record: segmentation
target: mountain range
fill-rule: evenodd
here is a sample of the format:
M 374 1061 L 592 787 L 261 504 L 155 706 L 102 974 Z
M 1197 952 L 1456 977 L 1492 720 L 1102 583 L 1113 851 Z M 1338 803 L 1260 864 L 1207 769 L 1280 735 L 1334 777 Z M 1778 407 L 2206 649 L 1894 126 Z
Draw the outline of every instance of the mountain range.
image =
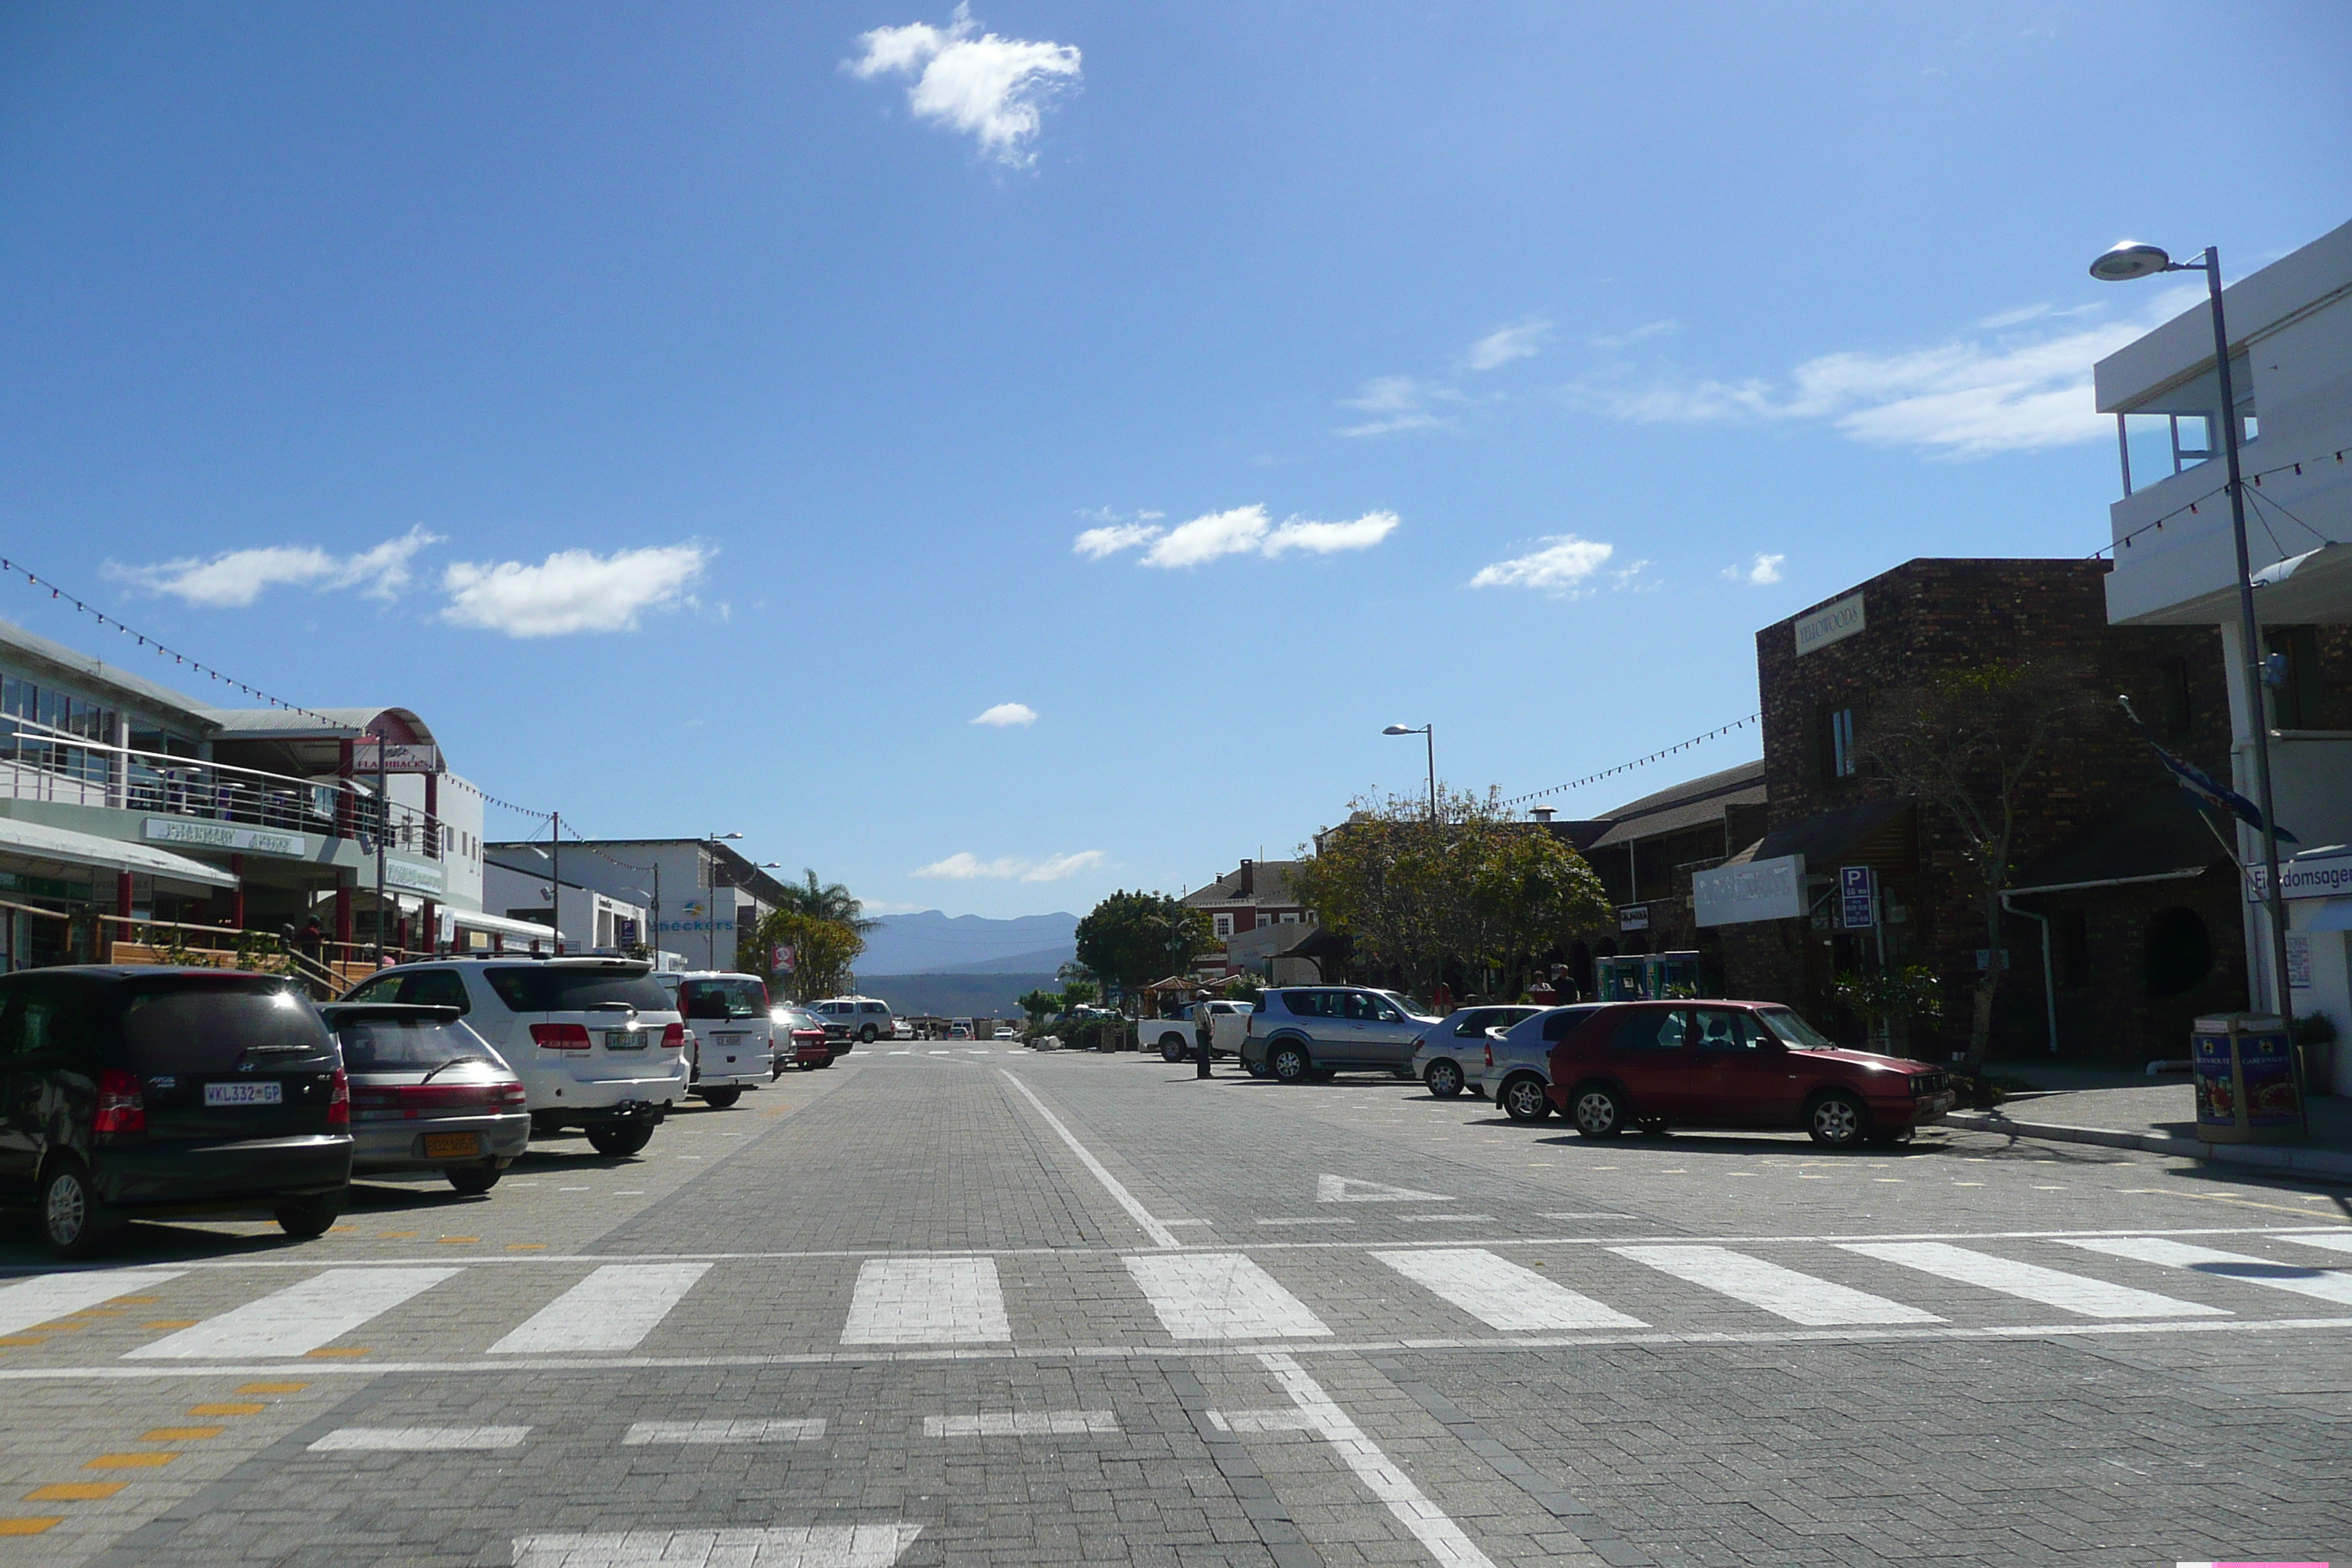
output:
M 1002 920 L 973 916 L 950 917 L 937 910 L 879 917 L 880 924 L 867 935 L 866 947 L 856 967 L 861 980 L 871 976 L 928 974 L 1052 973 L 1075 956 L 1074 931 L 1078 918 L 1068 911 Z

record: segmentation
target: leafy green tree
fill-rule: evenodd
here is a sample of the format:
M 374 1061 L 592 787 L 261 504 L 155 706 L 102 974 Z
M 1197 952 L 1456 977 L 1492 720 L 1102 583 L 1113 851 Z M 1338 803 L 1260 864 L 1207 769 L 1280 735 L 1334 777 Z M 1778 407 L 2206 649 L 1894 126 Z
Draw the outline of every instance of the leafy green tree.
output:
M 879 921 L 862 916 L 862 904 L 843 883 L 822 884 L 815 870 L 806 868 L 803 883 L 784 883 L 784 902 L 779 907 L 808 918 L 846 925 L 862 936 L 879 927 Z
M 1189 967 L 1196 957 L 1214 945 L 1213 929 L 1206 915 L 1164 894 L 1120 891 L 1106 899 L 1078 922 L 1076 932 L 1077 961 L 1094 973 L 1129 994 L 1152 981 Z
M 739 964 L 744 971 L 765 975 L 772 990 L 780 990 L 794 1001 L 803 1002 L 845 992 L 854 984 L 853 965 L 866 945 L 862 932 L 850 922 L 816 918 L 788 908 L 772 911 L 739 946 Z M 778 948 L 791 948 L 793 966 L 789 973 L 779 972 L 772 963 Z
M 1024 994 L 1015 1001 L 1034 1026 L 1062 1010 L 1064 1005 L 1062 994 L 1042 988 L 1036 988 Z
M 1091 979 L 1073 978 L 1066 983 L 1056 997 L 1057 1005 L 1064 1010 L 1097 1002 L 1101 994 L 1099 985 Z

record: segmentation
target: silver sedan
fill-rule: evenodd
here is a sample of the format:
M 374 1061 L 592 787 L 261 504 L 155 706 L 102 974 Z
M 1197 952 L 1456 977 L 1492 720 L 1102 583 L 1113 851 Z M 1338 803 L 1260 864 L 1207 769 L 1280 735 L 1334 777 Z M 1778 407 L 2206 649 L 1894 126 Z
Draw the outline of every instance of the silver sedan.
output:
M 523 1084 L 494 1049 L 464 1023 L 459 1008 L 444 1005 L 361 1003 L 329 1005 L 320 1010 L 340 1043 L 350 1084 L 354 1178 L 374 1173 L 440 1172 L 461 1194 L 487 1193 L 527 1144 L 530 1126 Z

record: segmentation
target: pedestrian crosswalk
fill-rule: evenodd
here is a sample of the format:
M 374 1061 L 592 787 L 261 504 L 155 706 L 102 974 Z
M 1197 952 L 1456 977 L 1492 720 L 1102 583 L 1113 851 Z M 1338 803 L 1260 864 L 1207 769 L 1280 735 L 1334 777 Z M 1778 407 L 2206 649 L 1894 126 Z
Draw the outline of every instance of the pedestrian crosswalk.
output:
M 1582 1334 L 1958 1328 L 2085 1324 L 2218 1327 L 2328 1312 L 2352 1323 L 2352 1228 L 2299 1233 L 2095 1236 L 1719 1243 L 1644 1242 L 1580 1246 L 1266 1247 L 1254 1251 L 1166 1248 L 1120 1256 L 1028 1253 L 830 1258 L 328 1267 L 289 1282 L 278 1269 L 138 1268 L 51 1274 L 0 1283 L 0 1321 L 14 1344 L 46 1343 L 61 1324 L 112 1323 L 123 1336 L 103 1352 L 134 1362 L 205 1363 L 386 1354 L 511 1358 L 910 1347 L 1299 1343 Z M 643 1442 L 710 1440 L 655 1421 Z M 141 1324 L 119 1300 L 148 1303 L 160 1320 Z M 747 1346 L 743 1324 L 776 1323 Z M 88 1333 L 56 1342 L 94 1350 Z M 781 1426 L 764 1440 L 803 1440 Z M 777 1296 L 792 1303 L 761 1320 Z

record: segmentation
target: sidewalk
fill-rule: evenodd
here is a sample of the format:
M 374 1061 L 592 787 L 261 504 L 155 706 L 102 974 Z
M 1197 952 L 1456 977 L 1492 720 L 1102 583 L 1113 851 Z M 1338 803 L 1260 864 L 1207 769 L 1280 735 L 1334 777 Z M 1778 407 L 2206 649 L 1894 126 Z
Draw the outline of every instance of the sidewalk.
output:
M 2193 1089 L 2184 1074 L 2157 1078 L 2071 1068 L 1998 1064 L 1992 1070 L 2000 1077 L 2033 1083 L 2034 1089 L 2014 1094 L 1996 1111 L 1952 1110 L 1942 1119 L 1945 1124 L 2015 1136 L 2128 1148 L 2334 1180 L 2352 1181 L 2352 1099 L 2316 1095 L 2306 1101 L 2310 1138 L 2294 1143 L 2238 1144 L 2208 1142 L 2198 1136 Z

